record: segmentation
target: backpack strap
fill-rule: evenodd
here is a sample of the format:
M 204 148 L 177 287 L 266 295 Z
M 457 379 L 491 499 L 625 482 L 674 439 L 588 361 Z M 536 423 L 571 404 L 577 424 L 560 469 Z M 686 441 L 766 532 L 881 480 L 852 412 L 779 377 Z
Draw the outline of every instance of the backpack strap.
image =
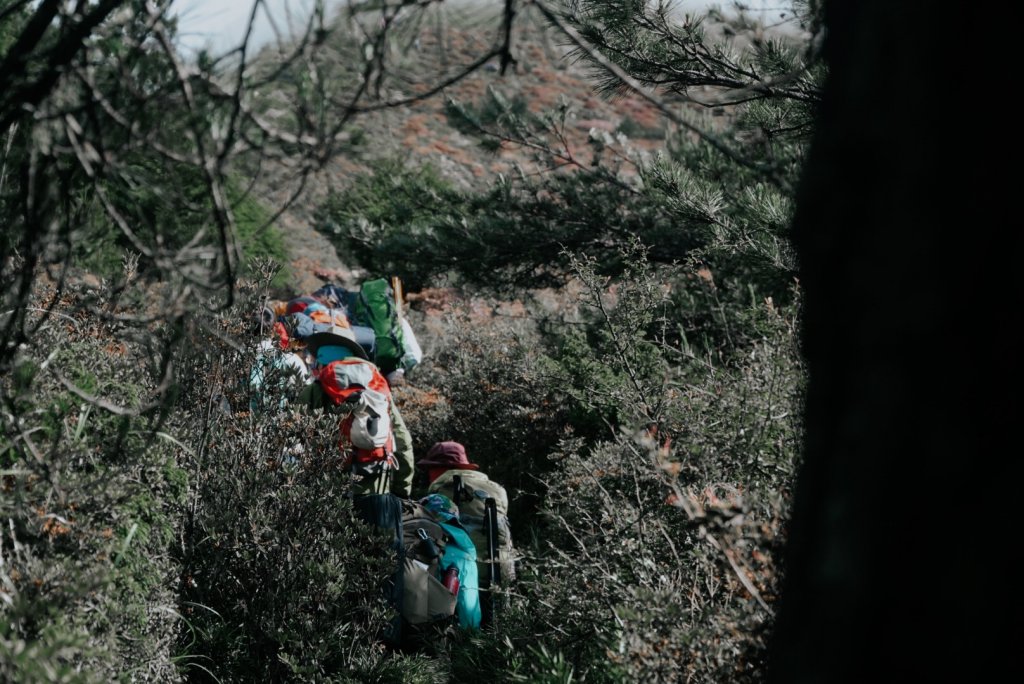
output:
M 464 502 L 472 500 L 474 496 L 474 491 L 464 483 L 463 478 L 459 475 L 454 475 L 452 479 L 453 492 L 451 499 L 458 507 Z

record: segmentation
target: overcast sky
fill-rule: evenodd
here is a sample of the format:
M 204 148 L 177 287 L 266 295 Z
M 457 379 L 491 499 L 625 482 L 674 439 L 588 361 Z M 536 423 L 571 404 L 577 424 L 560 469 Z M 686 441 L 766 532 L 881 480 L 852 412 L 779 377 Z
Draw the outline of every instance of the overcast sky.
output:
M 253 5 L 252 0 L 173 0 L 171 13 L 178 16 L 179 42 L 187 52 L 206 47 L 217 53 L 235 46 L 242 40 Z M 314 0 L 264 0 L 263 5 L 268 9 L 282 33 L 289 33 L 289 16 L 293 27 L 306 18 L 314 5 Z M 271 24 L 267 21 L 265 13 L 261 13 L 255 27 L 253 39 L 257 46 L 273 39 L 275 34 Z
M 179 16 L 179 42 L 187 53 L 206 47 L 217 53 L 236 46 L 242 38 L 253 6 L 252 0 L 173 0 L 172 11 Z M 264 0 L 263 4 L 282 33 L 288 34 L 296 27 L 301 26 L 315 4 L 313 0 Z M 265 14 L 261 13 L 254 29 L 254 47 L 274 39 L 275 33 Z M 730 0 L 682 0 L 676 2 L 681 8 L 691 11 L 710 5 L 728 7 L 732 4 Z M 752 8 L 771 8 L 786 4 L 785 0 L 745 0 L 745 4 Z M 501 5 L 503 0 L 469 0 L 484 4 Z M 345 0 L 326 0 L 327 7 L 336 7 Z

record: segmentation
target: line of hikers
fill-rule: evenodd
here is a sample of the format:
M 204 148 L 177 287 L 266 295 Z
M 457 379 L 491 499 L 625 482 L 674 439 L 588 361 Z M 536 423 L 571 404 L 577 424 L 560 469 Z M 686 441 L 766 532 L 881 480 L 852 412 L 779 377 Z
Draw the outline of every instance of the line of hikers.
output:
M 356 292 L 329 283 L 309 295 L 267 303 L 258 321 L 262 339 L 248 381 L 253 394 L 249 409 L 260 412 L 282 407 L 290 400 L 310 411 L 325 411 L 338 415 L 342 468 L 352 474 L 353 508 L 369 524 L 393 531 L 398 562 L 388 593 L 397 615 L 384 639 L 396 645 L 409 641 L 409 633 L 455 621 L 460 627 L 473 630 L 495 623 L 495 594 L 490 588 L 515 580 L 515 561 L 508 515 L 508 493 L 470 461 L 462 444 L 454 441 L 436 442 L 418 462 L 414 457 L 412 439 L 391 392 L 422 359 L 422 351 L 402 311 L 401 283 L 397 279 L 365 281 Z M 428 479 L 426 495 L 416 501 L 411 498 L 417 467 Z M 277 407 L 266 406 L 271 385 L 280 390 Z

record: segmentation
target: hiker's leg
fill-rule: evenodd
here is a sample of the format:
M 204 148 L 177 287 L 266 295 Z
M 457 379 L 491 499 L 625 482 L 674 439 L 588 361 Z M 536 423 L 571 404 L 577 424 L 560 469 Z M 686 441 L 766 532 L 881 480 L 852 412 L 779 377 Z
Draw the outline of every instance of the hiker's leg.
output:
M 367 523 L 383 529 L 391 529 L 394 533 L 392 548 L 395 550 L 396 562 L 395 569 L 386 589 L 387 595 L 397 613 L 387 635 L 388 640 L 396 644 L 400 643 L 401 627 L 401 617 L 404 593 L 404 573 L 402 533 L 402 516 L 400 499 L 390 494 L 369 494 L 354 497 L 353 506 L 358 516 Z

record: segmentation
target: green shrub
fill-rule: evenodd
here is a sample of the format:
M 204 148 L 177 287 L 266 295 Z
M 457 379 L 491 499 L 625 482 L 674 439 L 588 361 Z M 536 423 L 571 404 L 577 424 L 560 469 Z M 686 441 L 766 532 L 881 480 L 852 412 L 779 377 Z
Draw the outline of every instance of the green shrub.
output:
M 207 237 L 200 243 L 213 253 L 217 250 L 217 228 L 211 224 L 212 204 L 205 180 L 196 167 L 147 158 L 141 158 L 123 170 L 121 175 L 107 181 L 104 190 L 117 213 L 125 218 L 141 241 L 159 249 L 176 250 L 183 248 L 205 226 Z M 109 279 L 120 275 L 125 252 L 135 251 L 135 246 L 111 220 L 93 191 L 88 191 L 84 226 L 75 233 L 72 242 L 73 263 L 77 266 Z M 288 257 L 282 236 L 276 226 L 267 224 L 271 214 L 255 196 L 245 191 L 241 179 L 228 177 L 224 179 L 227 199 L 234 216 L 236 234 L 243 259 L 243 274 L 251 275 L 254 260 L 271 258 L 279 263 L 287 263 Z M 282 285 L 288 281 L 289 273 L 283 268 L 275 278 L 274 285 Z M 139 263 L 139 273 L 145 277 L 152 265 L 144 258 Z
M 426 244 L 437 243 L 432 227 L 437 221 L 458 220 L 464 200 L 460 192 L 430 164 L 411 167 L 405 158 L 389 158 L 376 161 L 370 172 L 355 176 L 343 189 L 331 192 L 325 201 L 316 211 L 316 228 L 337 246 L 352 265 L 359 265 L 371 272 L 399 275 L 411 290 L 417 290 L 430 284 L 425 277 L 433 263 L 423 263 L 418 255 Z
M 0 593 L 0 678 L 4 681 L 175 681 L 177 672 L 171 658 L 177 628 L 175 587 L 177 572 L 169 554 L 176 541 L 177 515 L 184 500 L 184 488 L 173 445 L 159 436 L 158 410 L 133 411 L 146 405 L 159 380 L 146 371 L 151 352 L 86 315 L 64 320 L 58 314 L 37 329 L 32 345 L 26 345 L 13 361 L 14 371 L 0 376 L 0 419 L 5 437 L 0 511 L 7 529 L 0 542 Z M 61 378 L 87 393 L 116 404 L 129 413 L 121 416 L 71 392 Z
M 232 205 L 239 239 L 244 257 L 243 274 L 252 277 L 257 277 L 257 263 L 269 260 L 281 265 L 271 281 L 272 287 L 282 287 L 288 284 L 292 276 L 288 267 L 289 257 L 283 236 L 277 226 L 270 222 L 270 212 L 259 199 L 250 194 L 243 194 L 238 186 L 239 182 L 235 180 L 228 185 L 229 199 Z
M 469 133 L 477 133 L 482 129 L 532 118 L 527 98 L 521 94 L 514 94 L 511 98 L 507 97 L 497 89 L 490 87 L 485 96 L 480 98 L 476 104 L 464 104 L 449 100 L 446 106 L 446 114 L 448 122 L 454 129 Z M 481 142 L 487 145 L 487 140 Z
M 182 466 L 189 474 L 189 504 L 178 558 L 183 576 L 179 610 L 185 618 L 177 655 L 183 673 L 192 681 L 443 682 L 436 661 L 387 652 L 382 641 L 394 614 L 387 601 L 386 585 L 396 565 L 387 534 L 366 525 L 355 517 L 350 498 L 349 475 L 341 468 L 336 416 L 305 413 L 284 388 L 268 386 L 265 406 L 279 407 L 281 399 L 292 400 L 281 408 L 251 413 L 247 382 L 256 344 L 246 312 L 254 309 L 258 298 L 249 290 L 244 300 L 223 318 L 208 320 L 182 358 L 184 380 L 179 407 L 170 425 L 188 449 Z M 242 342 L 241 351 L 223 340 Z
M 667 130 L 665 126 L 646 126 L 638 122 L 633 117 L 626 115 L 615 129 L 615 133 L 621 133 L 629 138 L 642 139 L 653 139 L 660 140 L 666 137 Z

